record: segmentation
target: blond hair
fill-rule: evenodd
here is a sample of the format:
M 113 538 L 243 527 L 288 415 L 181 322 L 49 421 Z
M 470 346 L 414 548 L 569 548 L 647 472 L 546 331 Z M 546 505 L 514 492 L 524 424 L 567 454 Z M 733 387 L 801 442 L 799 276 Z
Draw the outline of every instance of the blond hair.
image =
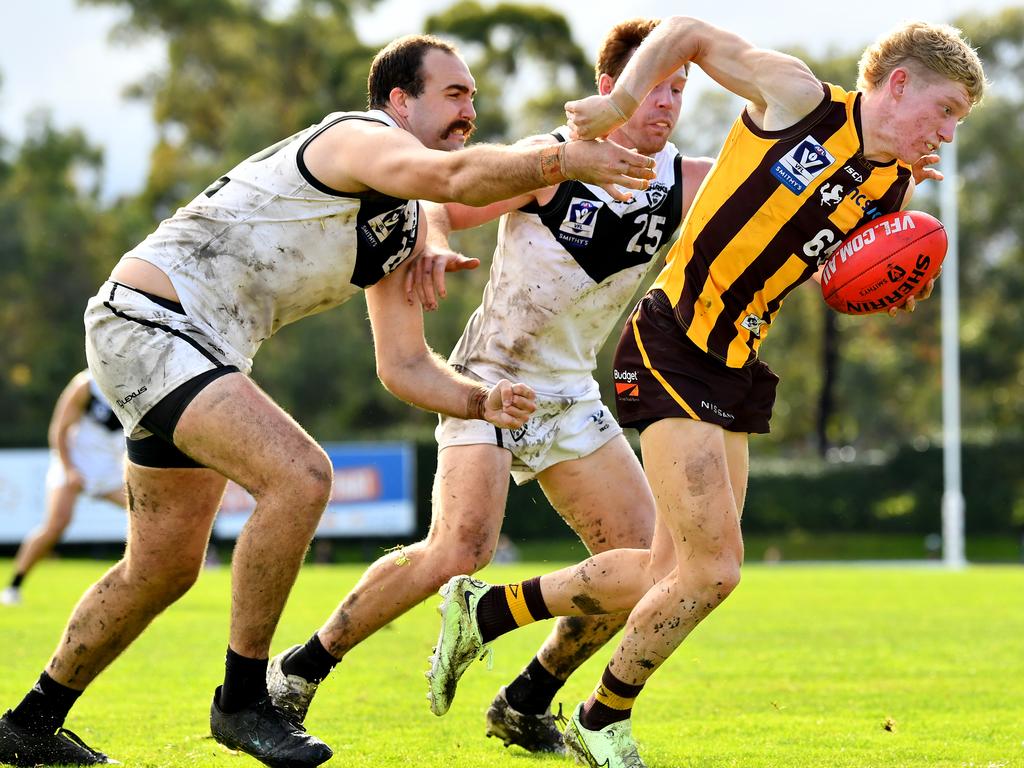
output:
M 982 99 L 987 84 L 981 61 L 976 52 L 965 39 L 961 30 L 946 24 L 931 24 L 923 22 L 913 22 L 906 24 L 869 46 L 860 57 L 857 88 L 863 91 L 869 91 L 880 86 L 894 69 L 910 61 L 918 63 L 937 75 L 961 84 L 965 87 L 973 105 Z

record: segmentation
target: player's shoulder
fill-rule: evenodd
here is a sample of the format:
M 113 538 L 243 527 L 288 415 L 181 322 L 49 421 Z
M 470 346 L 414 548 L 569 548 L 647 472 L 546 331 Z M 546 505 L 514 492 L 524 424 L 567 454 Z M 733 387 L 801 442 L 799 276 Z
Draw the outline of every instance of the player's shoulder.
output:
M 385 151 L 422 146 L 421 142 L 411 133 L 400 126 L 385 112 L 378 110 L 370 110 L 363 112 L 339 112 L 330 114 L 314 129 L 309 137 L 310 143 L 316 142 L 322 146 L 341 153 L 361 156 L 371 153 L 378 155 Z
M 390 115 L 382 110 L 370 110 L 366 111 L 345 111 L 330 113 L 313 129 L 334 133 L 350 133 L 379 136 L 382 132 L 412 136 L 409 132 L 400 127 Z
M 698 175 L 702 177 L 708 173 L 714 164 L 714 158 L 708 157 L 697 157 L 681 155 L 681 164 L 684 175 Z

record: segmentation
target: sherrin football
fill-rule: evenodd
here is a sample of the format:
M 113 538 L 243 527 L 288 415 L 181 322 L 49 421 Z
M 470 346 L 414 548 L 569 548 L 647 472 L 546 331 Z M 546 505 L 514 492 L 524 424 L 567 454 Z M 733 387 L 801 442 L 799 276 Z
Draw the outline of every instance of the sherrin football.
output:
M 881 216 L 851 232 L 830 255 L 821 273 L 821 288 L 826 304 L 841 313 L 857 315 L 881 312 L 901 303 L 911 294 L 917 294 L 925 284 L 937 274 L 947 251 L 947 237 L 942 223 L 927 213 L 916 211 L 902 211 Z

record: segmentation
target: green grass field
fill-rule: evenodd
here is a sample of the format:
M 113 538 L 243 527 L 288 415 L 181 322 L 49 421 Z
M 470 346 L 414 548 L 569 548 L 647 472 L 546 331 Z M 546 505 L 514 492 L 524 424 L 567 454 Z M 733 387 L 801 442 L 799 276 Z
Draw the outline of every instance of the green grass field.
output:
M 957 574 L 930 568 L 752 565 L 736 593 L 701 626 L 649 683 L 634 712 L 634 732 L 649 768 L 787 768 L 954 767 L 1005 768 L 1024 765 L 1024 567 L 973 567 Z M 496 641 L 493 671 L 478 663 L 466 674 L 450 714 L 439 720 L 428 711 L 423 673 L 439 624 L 431 599 L 351 653 L 322 687 L 306 724 L 336 750 L 331 766 L 516 767 L 569 764 L 560 757 L 536 757 L 483 736 L 483 712 L 497 688 L 515 675 L 544 637 L 549 626 L 535 625 Z M 227 633 L 229 572 L 221 568 L 207 570 L 191 593 L 162 616 L 82 697 L 67 724 L 89 743 L 130 766 L 257 766 L 256 760 L 221 749 L 208 735 L 207 716 L 212 690 L 220 681 Z M 27 580 L 24 606 L 0 609 L 0 708 L 13 707 L 39 674 L 77 597 L 106 568 L 104 563 L 65 560 L 46 562 Z M 307 639 L 362 571 L 359 565 L 305 567 L 280 625 L 274 651 Z M 589 693 L 608 657 L 604 651 L 571 678 L 560 696 L 567 710 Z M 528 577 L 551 564 L 493 566 L 483 575 L 493 581 Z M 0 573 L 9 573 L 10 560 L 0 562 Z

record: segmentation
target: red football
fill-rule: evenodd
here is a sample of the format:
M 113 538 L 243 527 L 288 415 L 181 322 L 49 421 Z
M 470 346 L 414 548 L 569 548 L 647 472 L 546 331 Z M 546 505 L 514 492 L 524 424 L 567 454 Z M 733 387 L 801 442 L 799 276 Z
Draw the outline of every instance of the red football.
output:
M 821 273 L 821 287 L 824 298 L 830 307 L 842 313 L 856 315 L 887 311 L 891 306 L 901 304 L 910 294 L 916 294 L 939 270 L 947 250 L 947 237 L 942 223 L 929 214 L 918 211 L 901 211 L 879 217 L 850 233 L 830 255 Z

